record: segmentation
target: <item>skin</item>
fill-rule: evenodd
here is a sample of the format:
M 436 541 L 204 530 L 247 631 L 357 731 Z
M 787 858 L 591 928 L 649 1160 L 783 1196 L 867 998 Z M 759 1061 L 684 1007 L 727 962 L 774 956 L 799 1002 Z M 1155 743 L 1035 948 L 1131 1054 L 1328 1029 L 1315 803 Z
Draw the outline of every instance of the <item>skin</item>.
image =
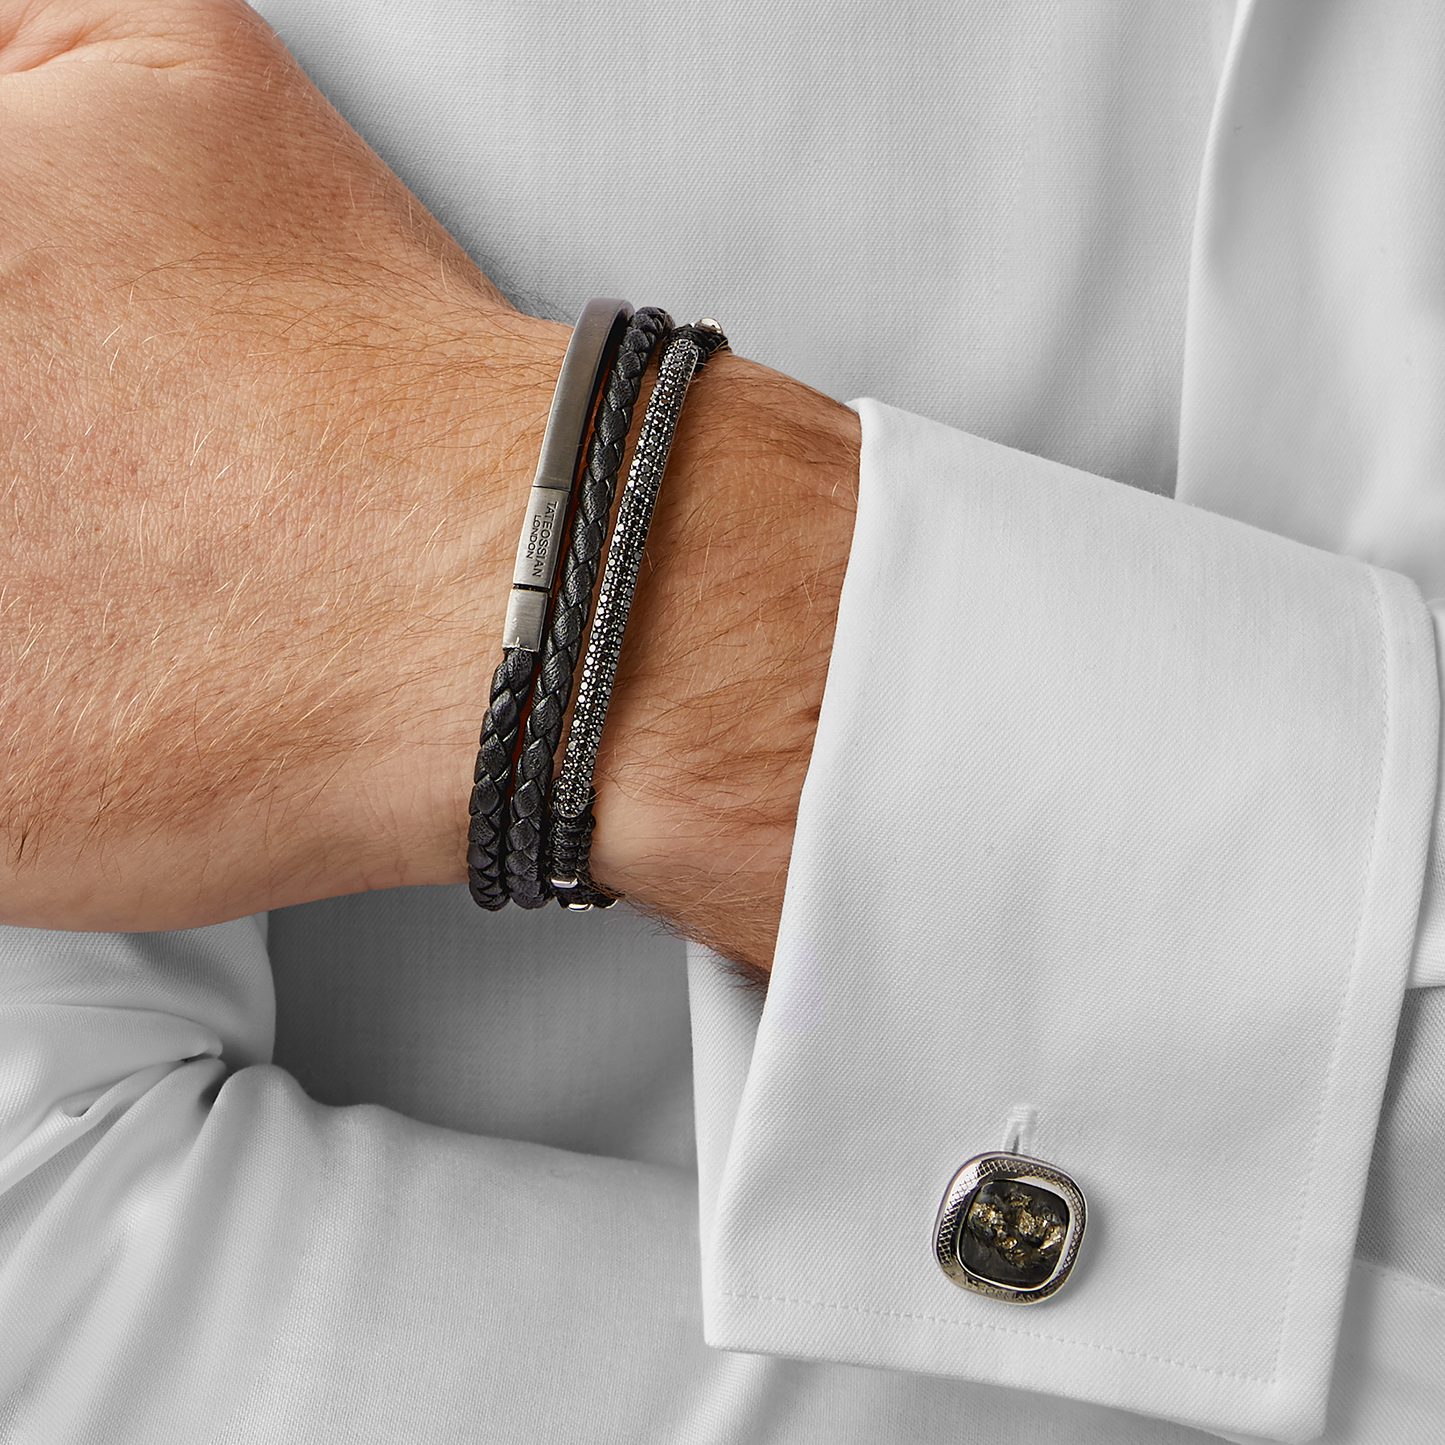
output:
M 74 929 L 173 929 L 359 889 L 462 880 L 467 796 L 523 508 L 568 328 L 519 314 L 315 90 L 264 22 L 236 0 L 177 3 L 0 3 L 0 735 L 8 765 L 0 815 L 0 921 Z M 798 802 L 815 729 L 853 520 L 859 441 L 857 416 L 792 379 L 726 353 L 711 362 L 690 393 L 658 510 L 599 762 L 595 876 L 760 978 L 771 960 Z

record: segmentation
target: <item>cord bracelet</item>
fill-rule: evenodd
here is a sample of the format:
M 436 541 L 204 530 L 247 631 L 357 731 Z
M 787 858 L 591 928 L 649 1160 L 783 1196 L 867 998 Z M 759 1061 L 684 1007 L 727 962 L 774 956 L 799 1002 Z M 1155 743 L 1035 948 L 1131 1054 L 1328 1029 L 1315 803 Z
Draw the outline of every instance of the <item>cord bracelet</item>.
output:
M 693 326 L 678 328 L 666 344 L 622 495 L 583 662 L 571 727 L 552 797 L 552 811 L 547 841 L 551 888 L 564 907 L 577 911 L 610 906 L 617 898 L 592 880 L 589 870 L 595 791 L 593 782 L 598 751 L 649 528 L 687 389 L 697 372 L 715 352 L 728 346 L 726 337 L 716 322 L 706 317 Z
M 599 573 L 618 477 L 644 373 L 657 347 L 672 330 L 672 318 L 663 310 L 645 307 L 634 314 L 607 375 L 595 415 L 555 599 L 514 769 L 505 840 L 505 886 L 513 902 L 530 909 L 542 906 L 554 895 L 543 862 L 547 812 L 556 754 Z
M 633 308 L 625 301 L 596 297 L 587 303 L 569 341 L 553 396 L 519 542 L 503 632 L 503 660 L 495 671 L 481 734 L 469 806 L 467 861 L 469 887 L 477 905 L 495 911 L 507 903 L 504 869 L 505 834 L 518 735 L 531 696 L 563 539 L 575 490 L 586 432 L 606 373 L 618 349 Z

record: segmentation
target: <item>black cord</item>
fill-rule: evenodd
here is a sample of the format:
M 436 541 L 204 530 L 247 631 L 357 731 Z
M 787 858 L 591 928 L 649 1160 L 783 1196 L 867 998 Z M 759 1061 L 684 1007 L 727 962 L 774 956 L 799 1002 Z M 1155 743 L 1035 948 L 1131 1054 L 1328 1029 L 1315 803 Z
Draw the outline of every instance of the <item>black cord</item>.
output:
M 588 423 L 633 312 L 629 303 L 611 298 L 592 298 L 584 308 L 568 344 L 553 397 L 521 537 L 503 637 L 503 659 L 495 671 L 480 738 L 469 807 L 466 862 L 472 899 L 480 906 L 495 912 L 508 902 L 504 864 L 506 824 L 518 736 L 537 675 L 547 608 L 555 578 L 560 530 L 577 489 L 576 484 Z
M 593 425 L 588 454 L 562 565 L 562 579 L 554 604 L 513 776 L 505 843 L 504 886 L 513 901 L 525 908 L 539 908 L 554 895 L 543 856 L 554 764 L 605 546 L 616 484 L 643 376 L 654 352 L 673 327 L 669 313 L 654 307 L 636 311 L 608 374 Z
M 520 647 L 504 651 L 503 660 L 494 673 L 489 705 L 484 717 L 469 806 L 467 861 L 469 886 L 475 903 L 491 912 L 501 909 L 508 901 L 502 857 L 503 822 L 506 814 L 514 753 L 522 716 L 536 672 L 537 655 Z

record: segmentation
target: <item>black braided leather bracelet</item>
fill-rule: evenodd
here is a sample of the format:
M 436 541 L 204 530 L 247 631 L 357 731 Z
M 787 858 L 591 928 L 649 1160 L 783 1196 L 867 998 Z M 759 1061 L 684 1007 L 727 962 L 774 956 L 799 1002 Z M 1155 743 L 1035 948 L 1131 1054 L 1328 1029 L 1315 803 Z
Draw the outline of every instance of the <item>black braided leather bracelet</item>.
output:
M 553 777 L 553 766 L 599 572 L 620 467 L 644 373 L 658 344 L 673 329 L 670 315 L 656 308 L 644 308 L 635 313 L 609 371 L 596 412 L 556 596 L 513 774 L 509 817 L 505 835 L 505 886 L 513 902 L 525 908 L 538 908 L 554 895 L 543 861 L 548 800 Z
M 572 502 L 587 428 L 605 375 L 617 351 L 633 309 L 626 301 L 595 297 L 587 303 L 569 341 L 553 397 L 519 545 L 503 635 L 503 660 L 496 670 L 482 729 L 469 807 L 467 861 L 469 886 L 475 903 L 489 910 L 501 909 L 508 899 L 504 873 L 505 833 L 517 738 L 535 677 L 560 548 Z
M 554 792 L 547 847 L 551 886 L 562 906 L 579 911 L 612 905 L 617 897 L 596 884 L 589 872 L 595 790 L 592 777 L 647 535 L 686 392 L 694 376 L 714 353 L 728 345 L 719 324 L 707 318 L 674 332 L 664 348 L 658 378 L 644 416 L 618 513 L 578 687 L 576 706 Z

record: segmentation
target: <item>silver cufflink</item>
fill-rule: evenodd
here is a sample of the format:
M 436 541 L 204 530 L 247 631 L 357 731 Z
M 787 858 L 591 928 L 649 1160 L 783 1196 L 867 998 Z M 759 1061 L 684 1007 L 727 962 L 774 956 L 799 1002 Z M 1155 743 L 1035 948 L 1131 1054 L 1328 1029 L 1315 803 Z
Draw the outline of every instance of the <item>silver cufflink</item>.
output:
M 980 1155 L 967 1161 L 954 1175 L 940 1205 L 934 1232 L 935 1255 L 942 1270 L 959 1287 L 999 1300 L 1028 1304 L 1048 1297 L 1063 1285 L 1074 1265 L 1085 1228 L 1086 1208 L 1083 1194 L 1071 1177 L 1045 1162 L 1016 1154 L 1000 1152 Z

